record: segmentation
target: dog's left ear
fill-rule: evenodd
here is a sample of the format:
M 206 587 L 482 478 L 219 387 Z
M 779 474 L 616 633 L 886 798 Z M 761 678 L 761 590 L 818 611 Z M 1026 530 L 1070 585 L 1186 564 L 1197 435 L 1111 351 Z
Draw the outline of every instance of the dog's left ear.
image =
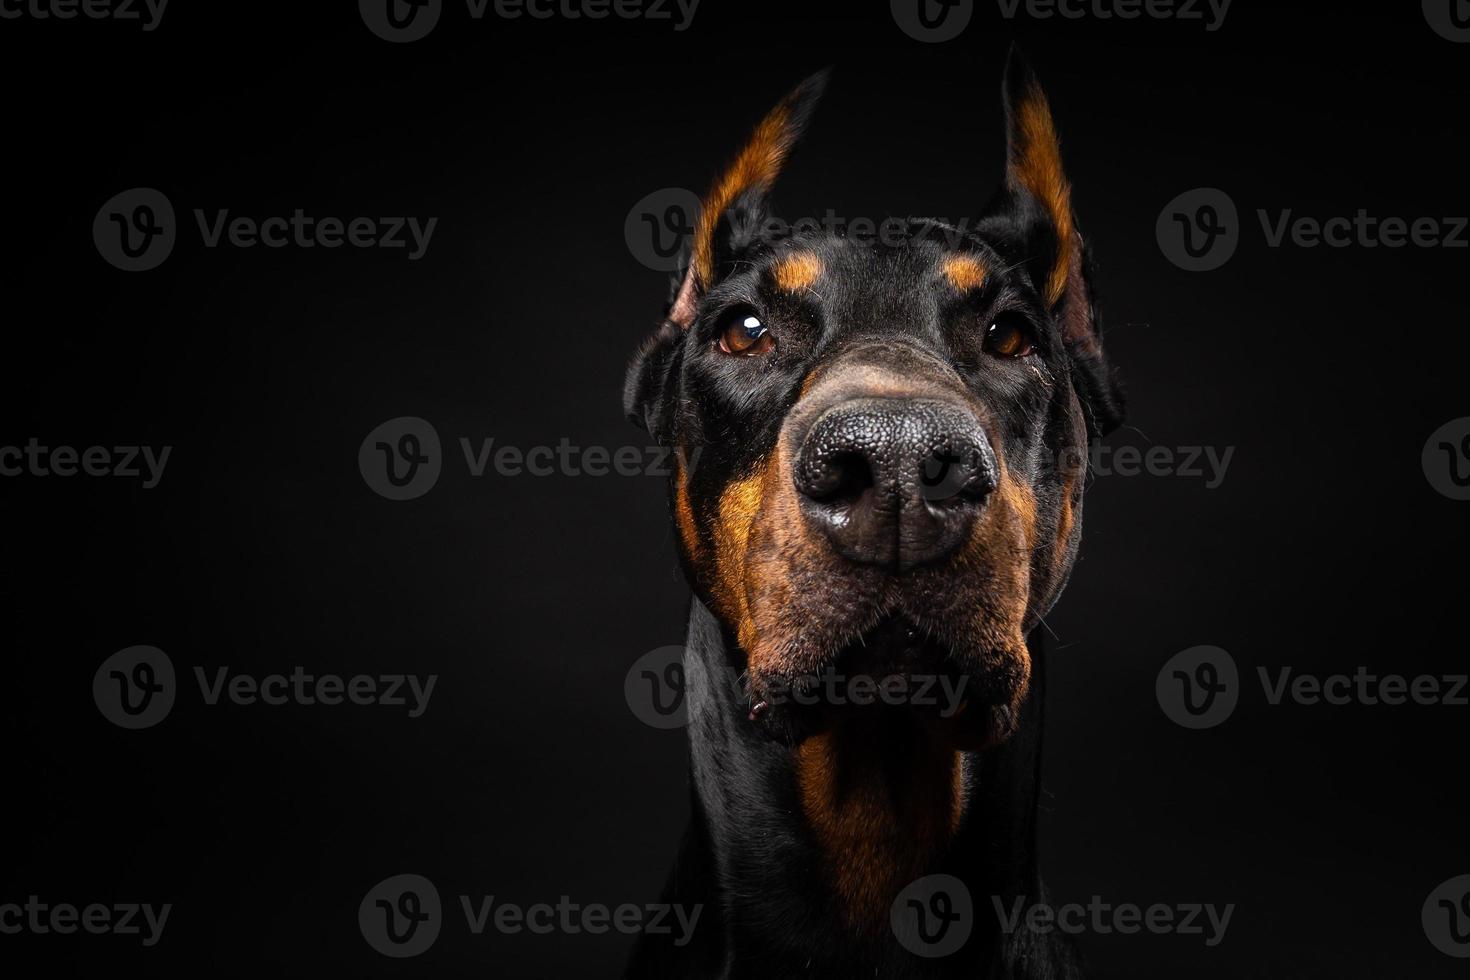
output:
M 1071 189 L 1062 166 L 1059 141 L 1049 105 L 1041 85 L 1021 53 L 1013 46 L 1008 56 L 1003 90 L 1007 135 L 1007 160 L 1005 185 L 987 212 L 986 225 L 999 225 L 997 237 L 1011 245 L 1011 259 L 1026 266 L 1036 288 L 1061 330 L 1074 366 L 1074 375 L 1094 434 L 1105 435 L 1122 423 L 1124 411 L 1121 389 L 1103 350 L 1101 326 L 1097 313 L 1087 246 L 1079 230 L 1071 200 Z
M 661 410 L 662 390 L 680 341 L 694 321 L 702 297 L 742 249 L 754 242 L 768 214 L 770 191 L 825 88 L 829 73 L 826 69 L 805 79 L 767 114 L 733 162 L 719 176 L 704 199 L 694 233 L 688 268 L 674 282 L 664 320 L 656 334 L 640 348 L 629 368 L 624 387 L 624 408 L 630 420 L 663 439 L 666 421 Z

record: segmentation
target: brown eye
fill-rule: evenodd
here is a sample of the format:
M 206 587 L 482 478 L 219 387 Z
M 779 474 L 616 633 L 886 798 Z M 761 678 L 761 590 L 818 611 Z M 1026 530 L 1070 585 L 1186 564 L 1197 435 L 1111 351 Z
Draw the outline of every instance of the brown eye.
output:
M 1023 318 L 1013 315 L 1002 315 L 988 327 L 983 346 L 986 352 L 999 357 L 1017 358 L 1029 355 L 1033 350 L 1033 336 L 1030 326 Z
M 739 310 L 727 315 L 719 335 L 719 348 L 723 353 L 735 355 L 753 356 L 769 352 L 774 346 L 773 338 L 759 317 L 749 310 Z

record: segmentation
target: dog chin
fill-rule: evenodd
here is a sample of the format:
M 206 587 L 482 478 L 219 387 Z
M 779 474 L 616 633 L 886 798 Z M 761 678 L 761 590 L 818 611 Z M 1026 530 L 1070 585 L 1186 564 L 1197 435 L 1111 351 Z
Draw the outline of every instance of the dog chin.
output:
M 1029 681 L 1029 659 L 1023 645 L 1019 651 L 963 647 L 921 628 L 904 616 L 885 616 L 875 625 L 859 631 L 819 659 L 820 667 L 804 672 L 750 668 L 748 688 L 752 722 L 767 736 L 792 745 L 840 727 L 922 729 L 938 745 L 957 751 L 976 751 L 999 745 L 1015 733 Z

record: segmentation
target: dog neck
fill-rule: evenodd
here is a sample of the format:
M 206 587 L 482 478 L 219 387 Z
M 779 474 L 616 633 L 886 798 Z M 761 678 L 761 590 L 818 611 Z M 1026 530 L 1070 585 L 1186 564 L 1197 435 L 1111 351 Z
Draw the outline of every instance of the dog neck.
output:
M 743 669 L 744 658 L 712 614 L 695 599 L 687 640 L 686 685 L 695 812 L 681 865 L 706 872 L 717 893 L 708 896 L 722 918 L 724 950 L 799 950 L 809 961 L 813 948 L 843 959 L 828 968 L 868 969 L 893 957 L 913 959 L 896 948 L 889 912 L 900 891 L 922 876 L 945 873 L 963 881 L 974 903 L 976 939 L 970 944 L 977 956 L 996 955 L 992 898 L 1009 906 L 1017 896 L 1038 897 L 1035 843 L 1043 675 L 1039 643 L 1032 641 L 1033 685 L 1022 710 L 1020 730 L 1006 744 L 981 752 L 959 754 L 917 728 L 835 728 L 793 743 L 774 740 L 749 718 L 750 704 L 730 677 Z

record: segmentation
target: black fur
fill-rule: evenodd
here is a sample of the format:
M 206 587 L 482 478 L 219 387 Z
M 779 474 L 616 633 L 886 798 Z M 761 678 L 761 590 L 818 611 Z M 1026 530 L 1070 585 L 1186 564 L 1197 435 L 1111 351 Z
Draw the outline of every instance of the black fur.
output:
M 684 489 L 700 528 L 718 520 L 721 491 L 772 454 L 813 370 L 875 341 L 935 358 L 987 413 L 997 451 L 1037 500 L 1037 537 L 1049 544 L 1061 531 L 1069 471 L 1058 463 L 1079 430 L 1096 439 L 1121 423 L 1123 408 L 1118 383 L 1102 351 L 1089 255 L 1062 304 L 1050 310 L 1040 292 L 1061 244 L 1043 206 L 1009 186 L 992 201 L 976 230 L 967 234 L 932 221 L 913 221 L 901 245 L 859 243 L 820 231 L 777 242 L 756 232 L 770 215 L 765 193 L 743 194 L 720 220 L 714 282 L 701 285 L 696 316 L 686 325 L 669 319 L 685 279 L 675 279 L 665 320 L 633 360 L 625 388 L 625 412 L 664 444 L 700 450 L 699 464 L 685 478 Z M 638 978 L 967 977 L 1067 980 L 1081 975 L 1070 947 L 1048 936 L 1004 933 L 993 903 L 1044 901 L 1037 865 L 1036 822 L 1046 663 L 1039 635 L 1029 633 L 1031 676 L 1009 739 L 966 755 L 964 780 L 969 801 L 960 828 L 925 873 L 949 873 L 965 881 L 974 902 L 973 935 L 959 952 L 941 959 L 918 958 L 887 934 L 858 934 L 847 924 L 824 874 L 821 845 L 804 819 L 790 753 L 803 732 L 787 718 L 755 725 L 749 716 L 753 694 L 725 682 L 751 666 L 729 623 L 721 619 L 709 569 L 683 549 L 682 557 L 694 590 L 686 665 L 694 813 L 662 900 L 704 908 L 694 938 L 683 947 L 662 936 L 642 936 L 625 975 Z M 776 353 L 758 360 L 721 354 L 717 340 L 729 310 L 756 309 L 777 333 Z M 1036 353 L 1026 360 L 1000 360 L 982 348 L 986 325 L 1003 315 L 1023 318 L 1034 335 Z M 771 266 L 797 249 L 819 257 L 824 273 L 819 291 L 793 296 L 772 289 Z M 979 291 L 956 297 L 935 286 L 946 256 L 972 254 L 996 272 Z M 1029 631 L 1061 590 L 1071 563 L 1069 555 L 1053 569 L 1031 554 L 1033 603 L 1025 623 Z M 1058 325 L 1066 303 L 1084 312 L 1093 335 L 1069 340 Z M 1022 61 L 1013 56 L 1005 81 L 1008 101 L 1035 82 Z M 902 755 L 902 735 L 878 749 Z

